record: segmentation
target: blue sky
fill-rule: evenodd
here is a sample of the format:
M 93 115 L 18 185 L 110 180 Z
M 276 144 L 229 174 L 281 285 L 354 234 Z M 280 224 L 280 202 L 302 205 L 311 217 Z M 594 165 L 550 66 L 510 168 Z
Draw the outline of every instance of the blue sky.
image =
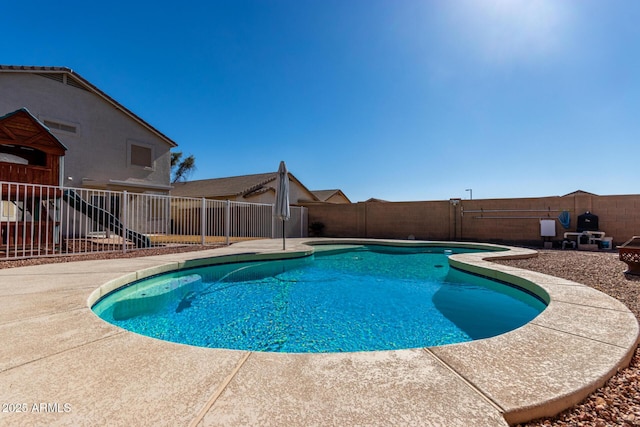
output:
M 474 198 L 499 198 L 561 195 L 580 189 L 603 195 L 640 193 L 640 3 L 636 0 L 329 0 L 127 1 L 91 2 L 70 0 L 63 3 L 38 1 L 5 3 L 0 19 L 3 35 L 0 63 L 10 65 L 68 66 L 177 142 L 185 154 L 195 154 L 197 169 L 191 180 L 276 171 L 280 160 L 311 190 L 341 188 L 352 201 L 380 198 L 393 201 L 468 198 L 472 189 Z

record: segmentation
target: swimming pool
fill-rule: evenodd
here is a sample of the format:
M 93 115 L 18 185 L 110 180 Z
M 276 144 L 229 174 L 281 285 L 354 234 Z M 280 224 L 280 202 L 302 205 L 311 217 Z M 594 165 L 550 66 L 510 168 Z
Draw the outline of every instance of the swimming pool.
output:
M 325 248 L 313 256 L 286 260 L 233 263 L 169 273 L 138 282 L 106 296 L 93 306 L 94 312 L 105 320 L 127 330 L 160 339 L 204 347 L 295 353 L 340 352 L 400 349 L 435 346 L 491 337 L 525 325 L 543 310 L 546 305 L 535 296 L 516 288 L 449 267 L 448 256 L 453 253 L 470 252 L 470 249 L 433 247 L 400 247 L 369 245 Z

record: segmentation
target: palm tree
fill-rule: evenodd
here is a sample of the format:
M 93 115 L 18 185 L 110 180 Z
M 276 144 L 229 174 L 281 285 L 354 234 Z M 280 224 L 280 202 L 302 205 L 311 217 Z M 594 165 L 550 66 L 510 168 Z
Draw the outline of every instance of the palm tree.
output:
M 182 160 L 183 152 L 171 152 L 171 169 L 172 177 L 171 184 L 181 181 L 185 181 L 188 177 L 196 168 L 195 163 L 195 159 L 194 155 L 190 155 Z

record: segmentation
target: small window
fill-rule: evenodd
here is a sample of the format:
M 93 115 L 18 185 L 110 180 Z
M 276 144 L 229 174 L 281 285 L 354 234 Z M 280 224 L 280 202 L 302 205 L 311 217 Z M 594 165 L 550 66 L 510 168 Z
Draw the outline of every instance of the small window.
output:
M 139 166 L 147 168 L 153 168 L 153 157 L 152 148 L 138 145 L 132 143 L 130 146 L 130 164 L 135 166 Z
M 75 126 L 57 122 L 49 120 L 44 120 L 44 124 L 50 129 L 55 130 L 61 130 L 65 132 L 73 133 L 77 133 L 77 127 Z
M 66 84 L 70 86 L 78 88 L 87 91 L 87 89 L 80 81 L 73 77 L 69 75 L 67 75 L 66 80 Z
M 62 73 L 36 73 L 37 75 L 63 83 L 64 78 L 64 74 Z

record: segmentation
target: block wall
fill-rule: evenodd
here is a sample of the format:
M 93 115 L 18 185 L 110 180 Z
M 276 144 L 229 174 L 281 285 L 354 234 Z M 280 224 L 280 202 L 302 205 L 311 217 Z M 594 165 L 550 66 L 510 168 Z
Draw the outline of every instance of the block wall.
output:
M 354 237 L 441 240 L 480 241 L 515 244 L 542 245 L 543 239 L 540 234 L 540 219 L 554 220 L 556 235 L 549 240 L 561 241 L 565 232 L 576 232 L 577 216 L 587 211 L 599 216 L 599 229 L 605 232 L 607 237 L 612 237 L 614 245 L 619 245 L 634 235 L 640 235 L 640 195 L 599 196 L 582 193 L 577 193 L 568 196 L 535 198 L 462 200 L 407 202 L 364 202 L 340 205 L 309 205 L 309 223 L 320 222 L 325 225 L 324 237 Z M 570 226 L 565 229 L 557 219 L 564 210 L 570 213 Z

